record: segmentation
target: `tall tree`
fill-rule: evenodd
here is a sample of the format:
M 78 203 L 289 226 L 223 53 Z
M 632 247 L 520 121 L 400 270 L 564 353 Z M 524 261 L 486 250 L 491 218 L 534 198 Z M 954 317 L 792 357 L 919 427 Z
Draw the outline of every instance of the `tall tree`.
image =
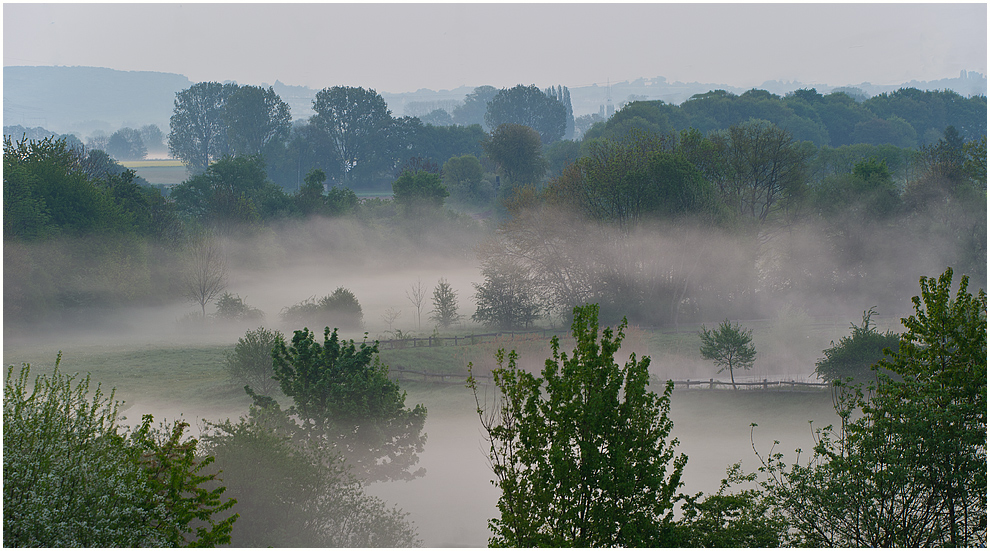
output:
M 223 84 L 216 82 L 202 82 L 176 93 L 173 114 L 170 120 L 170 132 L 168 138 L 168 145 L 171 155 L 185 162 L 194 173 L 206 171 L 210 163 L 230 153 L 230 148 L 227 136 L 227 127 L 224 117 L 226 101 L 237 88 L 237 84 Z
M 534 85 L 528 86 L 518 85 L 510 89 L 503 89 L 490 100 L 484 119 L 488 127 L 496 128 L 504 124 L 518 124 L 531 127 L 538 132 L 543 144 L 549 144 L 562 138 L 567 127 L 567 109 L 563 103 L 545 93 Z
M 542 147 L 538 133 L 530 127 L 518 124 L 501 124 L 493 131 L 482 144 L 486 154 L 492 160 L 515 187 L 536 183 L 544 174 L 548 165 L 542 154 Z
M 673 424 L 668 417 L 672 385 L 669 381 L 661 397 L 648 390 L 650 358 L 637 359 L 634 353 L 622 367 L 613 360 L 624 338 L 625 323 L 599 332 L 597 305 L 574 308 L 571 329 L 576 344 L 572 355 L 560 351 L 559 337 L 551 339 L 552 357 L 547 359 L 540 378 L 516 366 L 517 353 L 497 351 L 498 366 L 492 373 L 496 390 L 496 403 L 483 405 L 473 373 L 468 380 L 476 399 L 481 424 L 490 442 L 489 456 L 499 490 L 499 517 L 491 520 L 491 546 L 526 547 L 655 547 L 673 544 L 674 506 L 687 456 L 675 453 L 676 439 L 669 439 Z
M 731 175 L 728 180 L 720 183 L 720 191 L 725 202 L 741 214 L 763 222 L 789 198 L 799 196 L 803 189 L 806 164 L 811 155 L 812 151 L 793 141 L 790 133 L 767 121 L 755 120 L 734 126 L 727 131 L 716 136 L 716 142 L 731 165 Z
M 389 151 L 389 137 L 394 121 L 384 99 L 372 89 L 338 86 L 324 89 L 317 93 L 312 106 L 316 114 L 310 118 L 311 124 L 327 136 L 332 156 L 338 159 L 345 181 L 354 179 L 355 175 L 368 176 L 381 169 Z
M 240 86 L 227 98 L 224 110 L 224 120 L 226 124 L 229 144 L 232 152 L 238 155 L 261 155 L 269 144 L 278 144 L 288 140 L 291 123 L 291 118 L 289 106 L 274 91 L 270 86 L 267 90 L 256 86 Z

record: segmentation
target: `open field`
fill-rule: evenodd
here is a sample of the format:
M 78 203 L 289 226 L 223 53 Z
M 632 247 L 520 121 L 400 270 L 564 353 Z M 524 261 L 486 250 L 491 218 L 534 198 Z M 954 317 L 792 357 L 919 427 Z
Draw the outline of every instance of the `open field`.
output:
M 186 168 L 182 161 L 171 159 L 157 160 L 127 161 L 119 163 L 125 167 L 134 170 L 138 175 L 152 184 L 158 184 L 173 185 L 180 184 L 188 178 L 188 173 Z
M 64 344 L 20 344 L 4 339 L 4 365 L 32 363 L 32 373 L 50 372 L 59 349 L 63 351 L 62 372 L 87 372 L 106 389 L 117 388 L 117 398 L 127 401 L 125 413 L 133 421 L 145 413 L 153 413 L 158 420 L 182 417 L 191 422 L 195 431 L 201 426 L 200 420 L 234 419 L 246 413 L 250 401 L 239 386 L 228 381 L 222 367 L 224 355 L 234 344 L 137 343 L 91 344 L 77 341 Z M 426 427 L 428 443 L 419 463 L 428 470 L 425 477 L 409 482 L 381 483 L 371 485 L 368 490 L 408 512 L 426 546 L 485 547 L 488 536 L 487 519 L 497 514 L 498 489 L 493 486 L 473 395 L 461 384 L 438 385 L 404 380 L 408 406 L 423 403 L 429 411 Z M 777 448 L 792 460 L 795 447 L 811 448 L 810 420 L 821 426 L 835 421 L 828 392 L 744 392 L 696 390 L 674 392 L 671 411 L 679 451 L 690 457 L 685 471 L 684 492 L 715 492 L 727 466 L 739 460 L 748 472 L 760 466 L 752 448 L 750 423 L 757 423 L 753 441 L 764 455 L 776 439 L 782 442 Z M 517 339 L 464 346 L 422 347 L 383 351 L 381 358 L 388 365 L 460 374 L 471 360 L 480 372 L 494 365 L 491 355 L 500 346 L 517 349 L 521 356 L 520 366 L 539 370 L 550 349 L 544 339 Z M 653 354 L 656 377 L 696 355 L 696 333 L 665 334 L 631 328 L 627 331 L 629 350 Z M 758 348 L 769 336 L 770 326 L 754 331 Z M 807 341 L 834 338 L 831 331 L 823 331 Z M 567 351 L 572 343 L 564 337 L 561 347 Z M 847 326 L 835 331 L 845 335 Z

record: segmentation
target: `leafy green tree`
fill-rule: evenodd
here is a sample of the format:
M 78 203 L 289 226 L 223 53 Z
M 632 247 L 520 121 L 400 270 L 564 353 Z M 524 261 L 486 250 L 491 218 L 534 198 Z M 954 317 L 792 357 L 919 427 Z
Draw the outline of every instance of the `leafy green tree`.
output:
M 419 545 L 415 529 L 402 512 L 365 493 L 361 483 L 348 473 L 346 463 L 322 450 L 296 442 L 270 425 L 262 412 L 252 405 L 252 415 L 237 422 L 209 423 L 202 438 L 205 450 L 216 458 L 215 466 L 229 492 L 240 496 L 232 511 L 239 515 L 239 522 L 234 525 L 230 543 L 237 547 L 296 547 L 305 548 L 328 547 L 406 547 Z
M 429 319 L 433 321 L 439 326 L 443 328 L 448 328 L 459 320 L 461 316 L 457 311 L 458 307 L 457 294 L 449 283 L 445 279 L 441 278 L 434 290 L 432 299 L 433 309 L 430 314 Z
M 225 105 L 227 100 L 239 87 L 235 84 L 223 84 L 216 82 L 200 82 L 187 89 L 176 93 L 173 114 L 170 119 L 170 131 L 168 137 L 168 145 L 171 155 L 185 162 L 193 173 L 204 172 L 212 162 L 230 154 L 225 117 Z
M 279 387 L 278 383 L 274 377 L 274 371 L 272 355 L 277 339 L 281 337 L 281 332 L 260 327 L 256 330 L 246 332 L 244 336 L 240 338 L 232 351 L 226 354 L 224 367 L 230 378 L 238 383 L 247 385 L 256 391 L 264 395 L 269 395 Z
M 966 155 L 963 168 L 967 175 L 974 181 L 982 184 L 985 189 L 987 178 L 987 143 L 986 134 L 979 139 L 967 142 L 964 147 L 964 151 Z
M 66 146 L 65 140 L 49 138 L 39 141 L 13 143 L 7 136 L 4 142 L 4 238 L 40 239 L 60 235 L 76 236 L 85 234 L 125 232 L 134 229 L 131 217 L 116 203 L 110 190 L 96 185 L 87 173 L 80 168 L 79 154 Z
M 450 195 L 442 182 L 442 177 L 438 174 L 420 170 L 415 171 L 405 170 L 392 184 L 394 199 L 408 216 L 421 216 L 441 208 L 445 198 Z
M 450 191 L 451 199 L 465 203 L 484 204 L 491 200 L 490 190 L 483 188 L 484 169 L 476 156 L 469 154 L 461 156 L 449 158 L 443 165 L 442 175 L 445 187 Z
M 277 186 L 268 180 L 263 157 L 256 155 L 250 156 L 224 157 L 214 163 L 205 171 L 172 188 L 170 195 L 179 211 L 189 216 L 202 219 L 206 223 L 225 232 L 232 231 L 236 225 L 254 223 L 260 219 L 273 218 L 286 211 L 292 200 Z
M 564 139 L 570 140 L 574 139 L 574 130 L 575 123 L 569 89 L 566 87 L 559 85 L 555 88 L 552 86 L 544 91 L 547 96 L 557 101 L 565 107 L 565 118 L 566 124 L 565 131 L 563 135 Z
M 505 124 L 497 127 L 486 139 L 482 144 L 486 154 L 499 168 L 504 176 L 508 178 L 512 185 L 516 187 L 536 183 L 546 171 L 547 163 L 542 154 L 542 147 L 538 133 L 530 127 L 517 124 Z
M 200 472 L 214 460 L 209 456 L 197 456 L 197 440 L 182 437 L 187 424 L 179 422 L 166 432 L 153 428 L 151 416 L 145 416 L 138 427 L 129 432 L 120 426 L 120 402 L 115 400 L 113 390 L 106 396 L 98 385 L 91 390 L 89 376 L 79 379 L 59 372 L 60 355 L 52 375 L 36 377 L 32 386 L 28 382 L 30 367 L 26 363 L 15 377 L 13 365 L 8 369 L 4 395 L 3 539 L 5 547 L 116 547 L 202 545 L 211 546 L 230 542 L 230 532 L 237 515 L 220 518 L 233 504 L 235 500 L 222 501 L 223 486 L 206 489 L 217 477 Z
M 345 181 L 350 181 L 357 175 L 368 177 L 381 170 L 388 163 L 389 139 L 394 121 L 384 99 L 372 89 L 336 86 L 319 91 L 313 101 L 313 108 L 316 114 L 310 118 L 311 124 L 328 138 L 332 158 L 337 159 Z
M 498 366 L 492 373 L 497 392 L 494 406 L 483 405 L 473 373 L 467 381 L 478 403 L 477 410 L 490 443 L 489 456 L 501 496 L 498 503 L 500 517 L 490 520 L 492 546 L 529 547 L 607 547 L 611 546 L 654 547 L 676 544 L 674 508 L 687 456 L 675 453 L 677 439 L 669 439 L 673 424 L 668 417 L 672 385 L 669 381 L 661 397 L 649 390 L 649 357 L 638 360 L 633 353 L 623 367 L 612 359 L 623 341 L 625 324 L 602 330 L 600 339 L 596 304 L 575 308 L 571 327 L 576 346 L 571 356 L 561 351 L 558 337 L 551 339 L 552 352 L 539 377 L 517 367 L 517 353 L 497 352 Z
M 336 332 L 327 327 L 322 346 L 308 329 L 295 331 L 290 345 L 277 338 L 272 355 L 275 374 L 283 393 L 295 402 L 286 412 L 297 417 L 300 424 L 299 437 L 324 443 L 353 466 L 358 477 L 368 481 L 393 480 L 410 480 L 425 473 L 424 469 L 413 470 L 427 438 L 422 431 L 428 411 L 421 404 L 412 409 L 405 408 L 405 394 L 388 376 L 388 368 L 378 360 L 378 343 L 356 346 L 353 340 L 340 342 Z
M 671 138 L 663 135 L 636 132 L 621 142 L 602 138 L 587 146 L 588 152 L 548 185 L 548 192 L 557 202 L 574 207 L 592 220 L 613 223 L 628 229 L 645 220 L 668 220 L 689 215 L 712 221 L 718 218 L 720 208 L 715 187 L 681 153 L 669 151 Z
M 259 155 L 264 153 L 270 144 L 280 144 L 288 139 L 291 123 L 291 116 L 289 107 L 270 86 L 267 90 L 256 86 L 240 86 L 224 101 L 223 118 L 227 128 L 227 136 L 231 151 L 234 155 Z
M 541 307 L 537 300 L 525 269 L 521 266 L 497 264 L 492 263 L 481 270 L 485 280 L 483 284 L 474 284 L 475 291 L 476 310 L 471 319 L 487 326 L 505 330 L 520 328 L 527 328 L 538 318 Z
M 850 379 L 863 383 L 873 376 L 872 367 L 885 357 L 885 350 L 896 351 L 900 340 L 899 335 L 891 331 L 882 333 L 870 325 L 870 318 L 877 312 L 871 309 L 863 314 L 862 326 L 851 325 L 852 334 L 841 339 L 838 344 L 833 342 L 831 347 L 823 351 L 824 357 L 816 363 L 816 373 L 825 381 L 846 381 Z
M 322 214 L 326 212 L 326 205 L 324 193 L 324 183 L 327 179 L 325 172 L 319 169 L 312 169 L 304 178 L 304 184 L 295 196 L 296 203 L 298 210 L 305 215 Z
M 981 289 L 975 297 L 968 292 L 968 277 L 961 277 L 954 299 L 951 293 L 953 272 L 950 267 L 938 279 L 921 277 L 921 296 L 912 297 L 915 314 L 901 320 L 905 327 L 897 352 L 877 364 L 892 373 L 891 377 L 878 369 L 876 386 L 870 385 L 865 393 L 858 387 L 837 394 L 836 410 L 842 424 L 835 430 L 831 425 L 817 430 L 814 451 L 807 463 L 785 464 L 782 453 L 769 452 L 761 470 L 769 475 L 764 487 L 785 514 L 804 545 L 819 547 L 958 547 L 986 545 L 987 509 L 986 293 Z
M 543 144 L 549 144 L 562 138 L 567 127 L 567 109 L 562 102 L 542 91 L 534 85 L 528 86 L 518 85 L 512 88 L 500 90 L 490 101 L 485 116 L 485 122 L 489 128 L 497 128 L 505 124 L 513 124 L 527 126 L 537 131 Z
M 144 143 L 140 131 L 130 128 L 121 128 L 110 136 L 106 148 L 106 152 L 116 160 L 142 160 L 147 154 L 147 149 Z
M 734 327 L 727 318 L 715 329 L 708 330 L 704 325 L 699 333 L 702 343 L 700 351 L 703 358 L 714 362 L 720 373 L 727 369 L 730 374 L 734 390 L 738 389 L 734 380 L 734 369 L 750 369 L 754 363 L 756 351 L 752 341 L 752 331 L 743 329 L 737 323 Z

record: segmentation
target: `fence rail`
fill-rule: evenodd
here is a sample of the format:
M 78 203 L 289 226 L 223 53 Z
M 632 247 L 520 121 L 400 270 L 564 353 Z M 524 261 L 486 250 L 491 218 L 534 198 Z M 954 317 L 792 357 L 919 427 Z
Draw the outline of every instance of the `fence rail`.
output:
M 566 336 L 570 334 L 570 329 L 562 327 L 554 329 L 543 329 L 508 331 L 501 331 L 460 336 L 442 336 L 410 337 L 399 339 L 379 340 L 379 349 L 384 350 L 417 347 L 452 346 L 478 344 L 489 342 L 512 341 L 518 339 L 526 339 L 538 337 L 545 339 L 553 335 Z M 663 334 L 687 334 L 698 333 L 702 323 L 690 323 L 677 326 L 637 326 L 637 329 Z M 804 325 L 809 328 L 841 328 L 848 327 L 848 323 L 835 321 L 815 321 Z M 769 319 L 757 319 L 755 320 L 738 320 L 740 324 L 764 324 L 774 321 Z
M 487 342 L 494 342 L 513 341 L 517 339 L 532 338 L 539 337 L 544 339 L 549 336 L 570 334 L 568 330 L 541 329 L 528 331 L 508 331 L 447 337 L 436 336 L 420 337 L 412 337 L 401 339 L 379 340 L 379 350 L 386 350 L 420 347 L 458 346 L 463 345 L 479 344 Z
M 745 390 L 801 392 L 814 391 L 827 388 L 829 383 L 797 381 L 793 380 L 765 380 L 759 381 L 736 382 L 735 386 Z M 415 381 L 439 384 L 448 384 L 465 385 L 467 374 L 433 373 L 407 369 L 397 366 L 389 371 L 396 381 Z M 714 390 L 734 387 L 732 382 L 712 379 L 706 380 L 687 380 L 673 380 L 675 390 L 679 389 L 688 390 Z M 480 385 L 492 385 L 492 377 L 489 373 L 473 375 Z M 663 383 L 663 379 L 653 377 L 657 381 Z

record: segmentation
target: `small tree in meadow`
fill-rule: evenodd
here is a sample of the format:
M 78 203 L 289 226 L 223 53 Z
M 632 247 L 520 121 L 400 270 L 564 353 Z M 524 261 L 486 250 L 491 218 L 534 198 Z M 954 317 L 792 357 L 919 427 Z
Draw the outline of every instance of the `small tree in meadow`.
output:
M 227 354 L 226 358 L 225 367 L 231 379 L 241 384 L 251 386 L 253 390 L 265 395 L 269 395 L 280 386 L 274 378 L 274 372 L 272 354 L 277 339 L 283 337 L 280 332 L 260 327 L 256 330 L 247 332 L 245 336 L 240 338 L 233 351 Z
M 718 374 L 728 369 L 734 390 L 738 389 L 734 380 L 734 369 L 751 369 L 755 359 L 756 352 L 752 340 L 752 331 L 743 329 L 738 325 L 732 326 L 727 318 L 715 329 L 710 330 L 703 326 L 699 334 L 702 341 L 700 351 L 703 358 L 713 361 L 719 368 Z
M 458 306 L 456 293 L 451 286 L 445 279 L 441 278 L 434 290 L 433 297 L 433 310 L 429 318 L 442 328 L 448 328 L 460 319 L 460 315 L 457 312 Z

